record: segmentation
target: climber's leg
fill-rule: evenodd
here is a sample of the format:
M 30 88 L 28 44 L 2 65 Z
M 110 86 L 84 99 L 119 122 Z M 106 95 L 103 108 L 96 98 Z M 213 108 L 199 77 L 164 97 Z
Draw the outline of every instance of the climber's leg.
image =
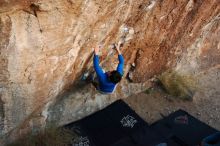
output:
M 98 90 L 101 89 L 99 87 L 99 83 L 95 81 L 93 81 L 91 82 L 94 87 Z
M 87 71 L 83 73 L 81 77 L 81 80 L 86 82 L 89 83 L 90 83 L 95 80 L 96 77 L 95 72 L 91 72 Z
M 82 81 L 84 81 L 89 84 L 90 82 L 98 91 L 99 89 L 99 84 L 98 79 L 95 72 L 89 73 L 90 72 L 87 72 L 83 73 L 83 74 L 81 78 Z
M 99 87 L 99 82 L 95 72 L 93 74 L 92 72 L 88 78 L 90 84 L 91 82 L 92 84 L 97 90 L 101 89 Z

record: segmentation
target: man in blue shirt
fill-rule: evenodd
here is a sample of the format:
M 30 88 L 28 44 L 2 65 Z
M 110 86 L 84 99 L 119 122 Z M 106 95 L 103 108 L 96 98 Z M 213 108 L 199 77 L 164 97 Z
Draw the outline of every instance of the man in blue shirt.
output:
M 96 89 L 102 92 L 103 93 L 109 94 L 113 93 L 115 89 L 118 82 L 120 82 L 121 79 L 123 75 L 124 59 L 121 53 L 120 48 L 121 44 L 119 43 L 117 47 L 115 48 L 117 52 L 118 56 L 119 63 L 116 70 L 105 72 L 104 73 L 102 69 L 99 65 L 99 57 L 98 55 L 100 47 L 96 47 L 94 50 L 94 55 L 93 62 L 94 68 L 98 78 L 98 85 L 96 85 Z

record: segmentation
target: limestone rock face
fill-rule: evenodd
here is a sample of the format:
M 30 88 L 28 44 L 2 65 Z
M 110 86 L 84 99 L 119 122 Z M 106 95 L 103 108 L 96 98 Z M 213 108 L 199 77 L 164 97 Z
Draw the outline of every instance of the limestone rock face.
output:
M 104 107 L 111 102 L 119 98 L 124 98 L 130 95 L 145 90 L 149 85 L 149 79 L 164 72 L 170 68 L 181 74 L 191 74 L 194 76 L 199 76 L 199 84 L 202 90 L 196 92 L 197 98 L 201 95 L 205 98 L 212 96 L 220 97 L 220 40 L 219 42 L 220 34 L 220 0 L 210 0 L 168 0 L 164 1 L 158 0 L 121 0 L 117 1 L 109 0 L 21 0 L 0 0 L 0 135 L 4 135 L 9 132 L 13 133 L 22 133 L 30 129 L 38 129 L 43 127 L 47 124 L 53 122 L 61 125 L 78 119 Z M 84 84 L 80 81 L 81 77 L 84 72 L 92 72 L 93 65 L 92 64 L 93 47 L 97 44 L 103 44 L 100 58 L 102 67 L 106 70 L 113 70 L 117 65 L 117 55 L 111 48 L 111 44 L 117 42 L 122 39 L 126 40 L 122 51 L 125 58 L 124 79 L 119 85 L 115 93 L 111 95 L 104 95 L 97 93 L 91 85 Z

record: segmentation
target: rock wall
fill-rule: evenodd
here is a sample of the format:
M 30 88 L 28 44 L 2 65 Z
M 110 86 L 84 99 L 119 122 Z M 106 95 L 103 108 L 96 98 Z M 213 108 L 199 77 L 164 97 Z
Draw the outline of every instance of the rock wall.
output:
M 149 80 L 167 70 L 171 69 L 181 74 L 191 74 L 199 77 L 198 85 L 202 85 L 199 91 L 196 92 L 195 99 L 199 99 L 201 95 L 205 98 L 211 96 L 215 96 L 219 98 L 220 94 L 220 77 L 219 73 L 220 67 L 220 29 L 219 25 L 220 13 L 220 0 L 168 0 L 164 1 L 160 0 L 121 0 L 117 1 L 109 0 L 31 0 L 33 1 L 23 0 L 18 1 L 12 0 L 0 0 L 0 120 L 0 135 L 5 135 L 7 133 L 22 133 L 30 129 L 36 130 L 43 127 L 49 123 L 64 124 L 82 117 L 102 108 L 118 98 L 124 98 L 130 95 L 143 91 L 150 85 Z M 125 58 L 125 73 L 124 78 L 113 95 L 104 95 L 97 93 L 91 85 L 84 84 L 80 79 L 83 73 L 92 71 L 92 48 L 97 44 L 103 44 L 104 47 L 101 54 L 101 64 L 105 70 L 111 70 L 115 68 L 117 64 L 117 57 L 114 51 L 110 47 L 112 43 L 117 42 L 123 38 L 126 42 L 122 51 Z

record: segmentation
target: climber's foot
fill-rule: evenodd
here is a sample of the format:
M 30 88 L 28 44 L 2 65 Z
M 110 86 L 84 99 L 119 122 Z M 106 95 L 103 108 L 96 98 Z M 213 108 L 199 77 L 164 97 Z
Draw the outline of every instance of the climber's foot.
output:
M 81 77 L 81 81 L 86 81 L 89 75 L 89 72 L 84 72 L 82 76 Z
M 90 83 L 94 81 L 95 79 L 95 74 L 93 73 L 86 72 L 82 75 L 81 80 L 87 83 Z

